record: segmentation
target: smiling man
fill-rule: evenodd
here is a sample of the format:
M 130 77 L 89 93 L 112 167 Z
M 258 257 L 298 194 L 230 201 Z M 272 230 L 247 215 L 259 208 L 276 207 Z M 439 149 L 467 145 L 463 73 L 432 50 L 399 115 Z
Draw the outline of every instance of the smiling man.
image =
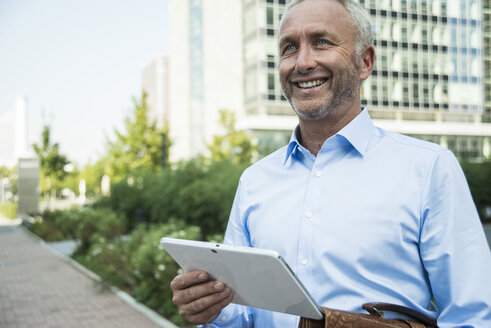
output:
M 329 308 L 361 312 L 363 302 L 385 302 L 404 306 L 438 319 L 438 327 L 491 327 L 491 287 L 488 276 L 491 271 L 491 255 L 462 170 L 451 152 L 437 145 L 386 131 L 374 126 L 366 109 L 360 107 L 360 85 L 372 72 L 375 55 L 370 20 L 365 10 L 354 0 L 294 0 L 283 17 L 279 32 L 279 71 L 283 91 L 300 121 L 287 145 L 247 169 L 240 180 L 225 237 L 225 243 L 243 246 L 273 249 L 282 255 L 319 304 Z M 299 317 L 231 304 L 233 295 L 228 287 L 219 282 L 208 280 L 207 272 L 193 271 L 176 277 L 171 284 L 175 303 L 183 316 L 191 322 L 209 327 L 297 327 Z M 431 305 L 434 298 L 438 311 Z

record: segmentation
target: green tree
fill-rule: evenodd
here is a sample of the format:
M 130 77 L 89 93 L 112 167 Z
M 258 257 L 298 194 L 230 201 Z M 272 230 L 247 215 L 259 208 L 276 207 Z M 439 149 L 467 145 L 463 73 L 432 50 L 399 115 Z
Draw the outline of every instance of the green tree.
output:
M 148 111 L 146 101 L 146 94 L 143 92 L 140 100 L 134 98 L 134 112 L 124 120 L 124 131 L 115 130 L 116 137 L 114 141 L 108 141 L 108 154 L 106 158 L 108 165 L 108 173 L 112 180 L 117 181 L 129 176 L 132 172 L 140 170 L 146 170 L 154 172 L 159 171 L 162 165 L 162 159 L 167 157 L 162 155 L 163 142 L 166 132 L 166 128 L 158 129 L 155 122 L 151 122 L 148 118 Z M 168 151 L 166 146 L 165 155 Z
M 41 191 L 45 193 L 50 193 L 61 188 L 61 184 L 67 175 L 67 173 L 64 168 L 69 162 L 66 156 L 60 153 L 59 147 L 59 143 L 52 143 L 51 136 L 51 130 L 48 124 L 43 127 L 40 144 L 32 144 L 33 149 L 37 155 L 40 162 L 41 178 Z
M 254 143 L 253 141 L 244 131 L 236 129 L 236 122 L 235 113 L 227 110 L 220 110 L 219 115 L 220 113 L 219 123 L 224 129 L 225 133 L 214 137 L 213 143 L 208 146 L 208 148 L 211 154 L 211 160 L 214 161 L 230 160 L 236 164 L 243 163 L 251 163 L 256 159 L 258 152 L 257 143 Z
M 472 163 L 463 161 L 461 165 L 465 173 L 474 202 L 480 215 L 481 221 L 486 222 L 490 222 L 491 218 L 485 209 L 491 207 L 491 188 L 489 187 L 491 180 L 491 161 L 487 161 L 479 163 Z
M 15 166 L 11 168 L 9 168 L 5 166 L 0 166 L 0 179 L 7 178 L 11 185 L 11 190 L 13 194 L 17 194 L 17 166 Z
M 86 183 L 86 193 L 87 197 L 93 197 L 101 193 L 101 185 L 102 177 L 110 170 L 108 169 L 109 165 L 104 158 L 97 161 L 93 164 L 89 163 L 84 166 L 79 175 L 79 179 L 84 179 Z

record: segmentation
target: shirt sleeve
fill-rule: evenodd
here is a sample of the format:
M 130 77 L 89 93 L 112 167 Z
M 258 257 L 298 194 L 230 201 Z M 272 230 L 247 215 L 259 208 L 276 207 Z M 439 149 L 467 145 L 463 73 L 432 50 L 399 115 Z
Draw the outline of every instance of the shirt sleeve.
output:
M 225 236 L 224 244 L 229 244 L 250 247 L 249 238 L 246 225 L 246 211 L 242 211 L 245 207 L 245 199 L 243 187 L 243 183 L 239 181 L 239 185 L 237 189 L 230 216 Z M 199 327 L 206 328 L 240 328 L 253 327 L 253 322 L 252 313 L 249 307 L 235 304 L 231 304 L 223 309 L 215 320 L 207 324 Z
M 434 298 L 439 311 L 438 326 L 442 328 L 451 327 L 491 327 L 491 285 L 489 281 L 489 274 L 491 270 L 491 254 L 474 204 L 463 172 L 456 158 L 450 151 L 444 150 L 436 155 L 429 171 L 423 194 L 422 203 L 420 245 L 421 257 L 429 278 Z

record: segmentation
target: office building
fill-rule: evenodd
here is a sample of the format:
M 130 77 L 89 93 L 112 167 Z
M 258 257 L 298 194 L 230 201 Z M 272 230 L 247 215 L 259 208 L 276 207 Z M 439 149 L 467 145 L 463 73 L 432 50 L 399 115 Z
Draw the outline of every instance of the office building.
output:
M 484 82 L 489 74 L 485 52 L 486 35 L 482 27 L 489 25 L 489 19 L 481 14 L 481 6 L 489 9 L 489 0 L 484 5 L 478 0 L 360 0 L 370 14 L 375 34 L 376 62 L 373 74 L 362 86 L 362 104 L 367 107 L 376 125 L 386 129 L 439 143 L 452 150 L 458 157 L 478 161 L 491 157 L 491 124 L 485 122 L 488 115 L 484 98 L 489 96 Z M 297 119 L 281 91 L 277 69 L 277 27 L 289 0 L 242 0 L 238 1 L 228 1 L 215 9 L 220 13 L 239 4 L 241 8 L 240 20 L 228 20 L 228 30 L 234 30 L 234 39 L 242 41 L 225 46 L 234 54 L 239 47 L 242 56 L 234 55 L 235 59 L 242 58 L 240 62 L 220 66 L 213 74 L 225 74 L 230 67 L 241 67 L 243 80 L 233 80 L 231 75 L 227 80 L 228 88 L 236 89 L 240 85 L 243 102 L 237 106 L 237 111 L 239 127 L 255 133 L 263 147 L 270 148 L 286 144 Z M 189 59 L 199 52 L 204 58 L 208 55 L 207 51 L 217 51 L 202 47 L 192 51 L 182 63 L 189 69 L 195 63 Z M 196 20 L 191 24 L 176 15 L 187 33 L 192 36 L 189 30 L 197 25 Z M 200 68 L 195 67 L 189 71 L 190 81 L 194 81 L 193 75 L 200 76 Z M 202 97 L 207 97 L 207 92 L 224 92 L 209 84 L 209 90 L 203 90 Z M 201 40 L 214 39 L 206 29 L 201 30 Z M 188 0 L 181 3 L 206 5 L 206 0 Z M 211 71 L 204 61 L 201 72 Z M 218 15 L 212 24 L 219 26 Z M 187 18 L 193 11 L 187 7 Z M 190 112 L 196 115 L 201 112 L 197 109 Z M 235 30 L 241 24 L 241 31 Z
M 167 57 L 162 54 L 159 54 L 154 58 L 144 70 L 142 76 L 142 88 L 147 96 L 146 101 L 148 108 L 148 115 L 151 122 L 155 122 L 159 128 L 168 122 L 169 100 L 169 74 L 168 61 Z
M 219 110 L 225 109 L 239 113 L 242 106 L 242 50 L 241 29 L 241 0 L 170 0 L 170 57 L 169 66 L 171 79 L 170 91 L 169 133 L 172 144 L 170 161 L 187 158 L 206 153 L 207 145 L 211 143 L 214 135 L 221 132 L 218 125 Z
M 28 135 L 27 97 L 20 95 L 16 97 L 15 116 L 15 135 L 14 152 L 14 156 L 15 160 L 25 157 L 32 157 L 32 152 L 30 148 Z
M 482 0 L 483 3 L 482 8 L 482 20 L 483 42 L 483 62 L 484 84 L 483 88 L 484 92 L 484 110 L 483 121 L 487 122 L 491 122 L 491 0 Z

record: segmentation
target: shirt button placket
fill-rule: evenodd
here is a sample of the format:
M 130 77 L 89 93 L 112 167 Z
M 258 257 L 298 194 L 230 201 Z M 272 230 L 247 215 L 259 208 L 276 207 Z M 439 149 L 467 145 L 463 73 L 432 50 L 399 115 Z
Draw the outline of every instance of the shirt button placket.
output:
M 304 206 L 303 222 L 301 225 L 299 239 L 299 251 L 297 259 L 299 274 L 309 276 L 311 268 L 309 264 L 312 254 L 313 240 L 312 240 L 315 221 L 314 220 L 314 208 L 318 202 L 320 195 L 319 191 L 321 190 L 322 180 L 321 178 L 323 174 L 321 170 L 315 167 L 315 163 L 309 178 L 308 188 Z

